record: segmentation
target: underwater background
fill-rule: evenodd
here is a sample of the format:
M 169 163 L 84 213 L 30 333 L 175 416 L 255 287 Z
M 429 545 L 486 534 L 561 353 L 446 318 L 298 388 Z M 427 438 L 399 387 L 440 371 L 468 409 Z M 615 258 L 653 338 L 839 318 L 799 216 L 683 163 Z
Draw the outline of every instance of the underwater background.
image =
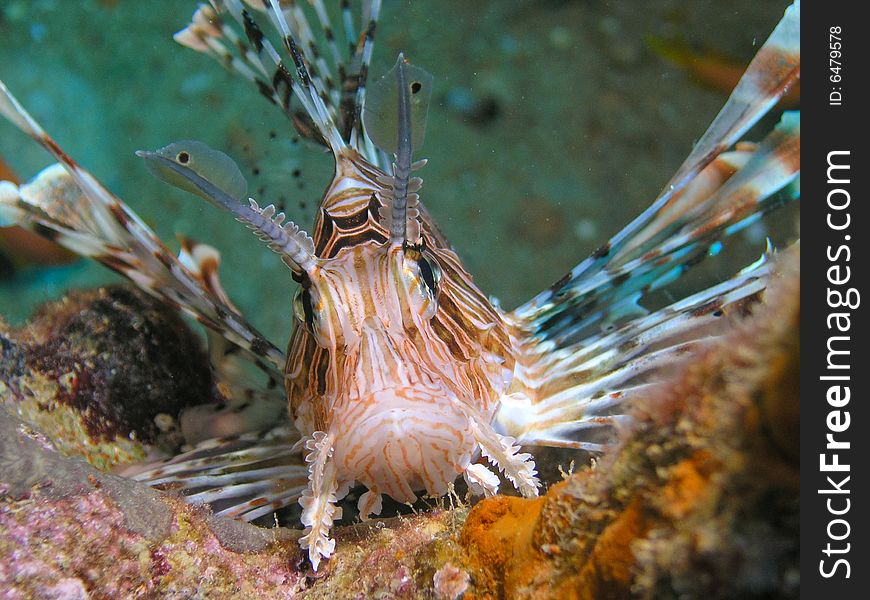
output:
M 654 50 L 664 44 L 725 80 L 728 69 L 748 62 L 773 29 L 787 1 L 643 1 L 561 0 L 468 2 L 460 0 L 403 2 L 386 0 L 377 32 L 372 77 L 386 72 L 400 50 L 436 77 L 425 142 L 414 158 L 428 157 L 421 197 L 459 253 L 479 287 L 510 309 L 551 284 L 648 205 L 658 193 L 726 100 L 727 85 L 702 86 L 690 68 L 680 67 Z M 0 78 L 65 150 L 111 188 L 177 251 L 179 234 L 216 246 L 223 253 L 222 280 L 232 299 L 259 329 L 282 347 L 291 328 L 290 302 L 294 286 L 287 268 L 244 227 L 200 200 L 154 180 L 133 153 L 183 139 L 199 139 L 232 155 L 248 178 L 249 192 L 262 205 L 273 201 L 301 226 L 310 228 L 321 192 L 330 180 L 331 159 L 320 148 L 298 139 L 290 123 L 251 86 L 224 71 L 210 59 L 173 43 L 172 34 L 187 25 L 197 3 L 177 0 L 1 0 L 0 5 Z M 5 266 L 0 283 L 0 314 L 14 325 L 25 320 L 37 305 L 68 290 L 120 280 L 106 269 L 88 260 L 47 268 Z M 796 234 L 798 208 L 797 204 L 775 212 L 774 223 L 760 223 L 728 242 L 727 260 L 707 261 L 686 285 L 693 289 L 728 276 L 760 255 L 766 235 L 783 242 Z M 50 162 L 46 153 L 4 121 L 0 125 L 0 159 L 25 180 Z M 768 130 L 776 114 L 758 127 Z

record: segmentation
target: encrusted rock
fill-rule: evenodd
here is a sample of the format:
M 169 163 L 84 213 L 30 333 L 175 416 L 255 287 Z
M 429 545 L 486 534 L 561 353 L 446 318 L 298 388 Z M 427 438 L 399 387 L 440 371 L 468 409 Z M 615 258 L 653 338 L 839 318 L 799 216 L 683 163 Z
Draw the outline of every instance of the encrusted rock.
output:
M 0 324 L 0 401 L 48 436 L 63 453 L 81 455 L 100 469 L 141 460 L 158 447 L 169 452 L 181 442 L 171 425 L 183 408 L 212 401 L 216 397 L 203 345 L 175 311 L 130 286 L 115 286 L 89 291 L 70 292 L 64 299 L 40 307 L 25 328 L 9 329 Z

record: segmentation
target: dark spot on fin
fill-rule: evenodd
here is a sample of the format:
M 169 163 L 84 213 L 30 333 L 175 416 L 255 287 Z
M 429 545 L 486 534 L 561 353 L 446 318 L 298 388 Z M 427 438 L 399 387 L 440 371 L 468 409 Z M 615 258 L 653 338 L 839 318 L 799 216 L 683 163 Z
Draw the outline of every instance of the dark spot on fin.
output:
M 607 257 L 609 255 L 611 248 L 610 243 L 608 242 L 599 247 L 593 254 L 592 257 L 596 259 Z
M 696 308 L 690 312 L 690 315 L 695 317 L 710 314 L 714 316 L 721 316 L 722 303 L 720 299 L 716 298 Z M 718 311 L 719 315 L 716 314 Z
M 56 241 L 58 236 L 58 232 L 40 223 L 36 222 L 32 225 L 34 232 L 43 237 L 52 241 Z
M 283 108 L 288 109 L 290 105 L 290 99 L 292 91 L 292 77 L 282 62 L 278 64 L 272 80 L 272 84 L 280 99 L 281 104 Z
M 401 121 L 403 117 L 397 109 L 397 96 L 404 102 L 409 115 L 412 148 L 417 149 L 421 147 L 424 140 L 428 110 L 433 84 L 433 76 L 426 71 L 409 63 L 402 58 L 382 77 L 367 86 L 366 100 L 362 115 L 365 129 L 376 146 L 389 153 L 397 153 L 399 148 L 398 140 L 404 127 Z M 399 91 L 399 68 L 400 62 L 402 67 L 402 86 L 404 90 Z
M 272 346 L 268 341 L 260 337 L 254 337 L 251 341 L 251 351 L 256 354 L 261 356 L 267 354 Z
M 262 51 L 264 35 L 262 31 L 250 15 L 247 10 L 243 10 L 242 14 L 244 22 L 244 27 L 245 33 L 250 42 L 253 44 L 258 54 Z
M 629 280 L 631 276 L 628 272 L 622 272 L 614 277 L 612 281 L 613 287 L 618 287 L 622 286 L 625 282 Z
M 292 57 L 298 74 L 299 78 L 306 87 L 311 87 L 311 82 L 310 77 L 301 53 L 293 38 L 289 35 L 284 37 L 284 43 L 286 48 Z
M 276 103 L 275 96 L 275 90 L 269 84 L 258 78 L 256 78 L 255 83 L 261 95 L 274 104 Z M 270 138 L 274 138 L 274 132 L 270 133 Z
M 557 292 L 568 283 L 571 279 L 571 272 L 567 273 L 550 287 L 551 292 Z

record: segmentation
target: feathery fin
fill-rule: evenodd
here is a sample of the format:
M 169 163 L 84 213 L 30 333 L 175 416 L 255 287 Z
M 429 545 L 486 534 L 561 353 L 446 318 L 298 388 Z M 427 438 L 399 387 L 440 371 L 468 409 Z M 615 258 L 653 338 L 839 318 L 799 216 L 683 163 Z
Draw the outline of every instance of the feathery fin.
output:
M 729 100 L 665 189 L 648 209 L 552 287 L 507 315 L 518 338 L 518 364 L 510 395 L 504 397 L 495 421 L 499 428 L 520 442 L 601 451 L 611 442 L 627 405 L 638 396 L 649 393 L 690 352 L 717 342 L 729 322 L 728 315 L 741 315 L 761 297 L 770 276 L 766 260 L 759 261 L 723 283 L 648 314 L 640 302 L 671 283 L 706 256 L 718 254 L 723 239 L 753 223 L 770 210 L 799 196 L 800 149 L 800 119 L 797 113 L 785 113 L 779 125 L 758 145 L 736 142 L 800 76 L 800 4 L 796 1 L 760 50 Z
M 185 150 L 175 154 L 178 144 L 172 144 L 157 152 L 137 151 L 137 155 L 146 160 L 151 171 L 157 174 L 162 180 L 203 197 L 216 206 L 232 213 L 237 219 L 250 227 L 272 249 L 282 255 L 284 262 L 297 273 L 307 272 L 314 268 L 318 260 L 314 253 L 314 244 L 310 237 L 292 222 L 283 223 L 284 217 L 283 213 L 273 218 L 276 209 L 271 205 L 261 209 L 253 199 L 249 199 L 250 205 L 245 205 L 190 166 L 191 159 L 189 155 L 185 158 Z M 171 152 L 163 152 L 167 148 L 173 148 Z
M 128 467 L 120 474 L 157 487 L 178 491 L 184 494 L 189 502 L 211 504 L 216 514 L 250 521 L 290 505 L 300 498 L 307 485 L 309 471 L 298 449 L 299 434 L 288 422 L 265 431 L 203 440 L 193 449 L 165 461 Z
M 800 4 L 797 2 L 786 10 L 785 15 L 749 67 L 732 95 L 692 152 L 653 204 L 591 256 L 579 264 L 557 284 L 516 309 L 512 314 L 519 321 L 538 323 L 533 328 L 539 331 L 545 316 L 549 320 L 557 313 L 566 313 L 578 297 L 586 295 L 579 288 L 590 289 L 595 278 L 612 279 L 605 271 L 613 271 L 615 257 L 623 260 L 629 248 L 636 253 L 641 244 L 653 251 L 655 245 L 646 243 L 660 235 L 662 240 L 673 227 L 674 205 L 680 203 L 680 194 L 690 182 L 728 148 L 753 124 L 757 121 L 796 80 L 800 71 Z M 710 214 L 696 210 L 694 214 L 695 223 L 701 225 Z M 764 205 L 757 202 L 754 206 L 761 209 Z M 549 329 L 554 329 L 551 319 Z M 688 220 L 682 219 L 685 227 Z

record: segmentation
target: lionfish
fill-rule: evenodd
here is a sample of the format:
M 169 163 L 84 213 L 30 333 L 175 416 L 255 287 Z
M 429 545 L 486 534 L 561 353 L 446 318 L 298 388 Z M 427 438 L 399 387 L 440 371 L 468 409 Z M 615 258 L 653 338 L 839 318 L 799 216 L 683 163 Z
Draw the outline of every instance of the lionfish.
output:
M 247 195 L 245 180 L 231 158 L 196 141 L 175 142 L 155 152 L 138 152 L 157 177 L 202 197 L 243 223 L 280 256 L 299 286 L 291 304 L 296 323 L 285 355 L 247 322 L 225 293 L 216 274 L 220 256 L 212 247 L 186 240 L 177 258 L 129 207 L 65 153 L 0 83 L 0 112 L 58 160 L 26 185 L 0 184 L 0 218 L 40 233 L 119 272 L 148 293 L 189 314 L 206 327 L 213 370 L 235 404 L 222 411 L 193 409 L 193 450 L 127 473 L 154 486 L 181 488 L 190 502 L 211 503 L 220 514 L 252 521 L 298 500 L 304 533 L 300 541 L 315 568 L 335 551 L 329 531 L 342 512 L 337 504 L 355 483 L 366 487 L 357 504 L 362 519 L 381 512 L 383 495 L 411 503 L 420 490 L 433 497 L 447 494 L 460 474 L 474 493 L 496 494 L 501 474 L 524 496 L 536 496 L 541 485 L 529 447 L 554 447 L 605 452 L 634 399 L 646 395 L 692 352 L 715 343 L 727 326 L 723 315 L 738 314 L 761 296 L 770 276 L 766 255 L 723 282 L 650 313 L 640 303 L 720 247 L 723 240 L 799 194 L 800 114 L 788 112 L 760 144 L 740 139 L 800 77 L 799 2 L 789 7 L 722 109 L 670 182 L 646 210 L 548 289 L 508 313 L 491 303 L 476 285 L 420 200 L 424 160 L 412 160 L 425 124 L 425 98 L 432 80 L 401 55 L 391 73 L 371 85 L 367 77 L 381 1 L 363 0 L 359 19 L 341 2 L 347 59 L 321 0 L 310 0 L 327 50 L 322 52 L 306 11 L 292 0 L 214 0 L 199 7 L 175 41 L 209 56 L 249 82 L 291 120 L 299 134 L 326 147 L 334 157 L 335 175 L 322 196 L 311 236 L 271 205 L 263 206 Z M 208 438 L 208 422 L 232 417 L 234 435 Z M 280 42 L 273 42 L 258 20 L 267 19 Z

